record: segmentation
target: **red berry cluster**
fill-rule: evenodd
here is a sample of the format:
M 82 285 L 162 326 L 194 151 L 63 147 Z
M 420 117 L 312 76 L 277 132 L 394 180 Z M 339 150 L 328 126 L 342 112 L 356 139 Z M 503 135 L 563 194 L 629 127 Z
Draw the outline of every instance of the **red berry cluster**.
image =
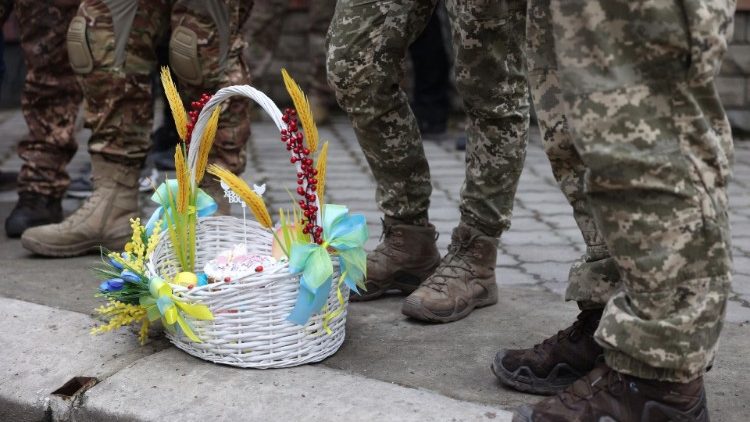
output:
M 299 163 L 300 170 L 297 174 L 297 194 L 302 198 L 298 202 L 304 216 L 302 223 L 304 224 L 302 231 L 306 234 L 311 234 L 315 243 L 322 244 L 323 240 L 322 236 L 323 230 L 317 223 L 318 208 L 316 204 L 317 177 L 318 172 L 313 165 L 313 160 L 310 156 L 311 151 L 303 145 L 303 133 L 299 131 L 297 114 L 294 109 L 286 108 L 282 116 L 282 121 L 287 125 L 287 129 L 281 129 L 281 141 L 286 144 L 286 149 L 293 154 L 289 161 L 293 164 Z
M 203 93 L 198 101 L 191 102 L 191 109 L 188 113 L 190 121 L 187 125 L 186 145 L 189 146 L 192 133 L 196 122 L 198 118 L 201 111 L 207 102 L 211 99 L 212 95 L 205 93 Z

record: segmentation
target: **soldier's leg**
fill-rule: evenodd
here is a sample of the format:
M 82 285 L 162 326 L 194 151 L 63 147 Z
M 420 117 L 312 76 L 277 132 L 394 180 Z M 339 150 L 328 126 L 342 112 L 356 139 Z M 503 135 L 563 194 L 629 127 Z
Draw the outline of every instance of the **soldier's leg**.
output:
M 448 1 L 447 6 L 451 22 L 454 48 L 456 55 L 455 65 L 457 89 L 464 102 L 469 121 L 466 155 L 466 177 L 461 192 L 461 224 L 454 230 L 449 251 L 433 274 L 404 303 L 402 312 L 412 317 L 428 321 L 449 322 L 464 318 L 475 308 L 494 304 L 497 300 L 497 289 L 494 269 L 497 257 L 497 239 L 510 225 L 513 202 L 525 155 L 529 120 L 529 107 L 525 65 L 524 43 L 526 4 L 525 0 L 489 1 Z
M 609 254 L 603 236 L 597 228 L 589 207 L 584 188 L 585 166 L 575 148 L 563 110 L 563 101 L 555 55 L 549 0 L 531 0 L 528 5 L 527 20 L 527 54 L 528 78 L 545 150 L 550 161 L 554 175 L 573 210 L 574 216 L 587 247 L 586 252 L 570 269 L 566 299 L 576 301 L 581 310 L 575 323 L 563 331 L 563 335 L 556 334 L 529 349 L 500 350 L 493 361 L 492 370 L 504 384 L 522 391 L 540 394 L 552 394 L 566 387 L 591 370 L 602 356 L 602 349 L 595 341 L 593 335 L 598 325 L 602 310 L 620 283 L 619 272 L 613 259 Z
M 529 108 L 524 51 L 526 2 L 521 0 L 506 0 L 497 2 L 475 1 L 460 2 L 447 1 L 451 23 L 454 48 L 456 53 L 455 68 L 457 89 L 463 100 L 469 120 L 466 160 L 466 177 L 461 193 L 461 223 L 480 229 L 490 236 L 497 237 L 509 227 L 515 193 L 525 157 L 529 120 Z
M 329 81 L 334 89 L 338 102 L 351 119 L 356 135 L 377 183 L 377 201 L 385 216 L 410 223 L 426 223 L 431 189 L 429 170 L 415 118 L 409 106 L 407 96 L 400 85 L 403 74 L 402 65 L 408 46 L 424 27 L 434 7 L 435 0 L 409 0 L 398 2 L 362 2 L 344 0 L 338 2 L 329 31 L 327 65 Z
M 20 38 L 27 70 L 22 99 L 22 110 L 29 129 L 29 135 L 18 144 L 18 152 L 23 161 L 18 177 L 19 202 L 6 221 L 6 231 L 10 237 L 18 237 L 27 227 L 58 222 L 62 219 L 60 201 L 70 181 L 66 167 L 77 149 L 74 133 L 75 120 L 82 96 L 69 62 L 65 42 L 65 35 L 68 24 L 75 14 L 78 6 L 26 0 L 17 0 L 14 5 L 19 22 Z
M 171 17 L 170 66 L 179 79 L 183 101 L 187 104 L 198 99 L 203 92 L 211 94 L 225 86 L 249 84 L 249 77 L 241 55 L 244 45 L 240 31 L 248 16 L 250 4 L 243 0 L 225 1 L 214 0 L 202 2 L 178 0 L 173 8 Z M 224 104 L 212 150 L 209 156 L 209 162 L 218 164 L 237 174 L 244 172 L 246 161 L 245 145 L 250 134 L 249 103 L 245 98 L 232 98 Z M 205 178 L 202 187 L 218 200 L 223 213 L 229 213 L 229 204 L 221 200 L 223 193 L 217 182 L 211 178 Z
M 169 0 L 146 1 L 108 0 L 84 0 L 71 27 L 68 38 L 71 51 L 76 51 L 75 56 L 71 58 L 74 69 L 78 72 L 86 101 L 86 126 L 92 130 L 89 149 L 92 156 L 102 157 L 109 161 L 139 167 L 149 150 L 149 134 L 152 124 L 152 110 L 150 74 L 155 68 L 155 46 L 168 24 L 165 18 Z M 78 53 L 79 25 L 84 25 L 84 34 L 90 52 L 82 51 Z
M 138 213 L 138 179 L 140 167 L 148 151 L 152 116 L 151 82 L 149 76 L 155 67 L 155 46 L 167 25 L 168 0 L 84 0 L 69 27 L 67 41 L 71 66 L 77 72 L 86 102 L 86 125 L 93 131 L 88 145 L 92 161 L 93 193 L 77 211 L 60 224 L 37 227 L 26 231 L 22 237 L 23 245 L 35 253 L 51 256 L 67 256 L 83 254 L 101 245 L 111 249 L 120 249 L 130 235 L 129 219 Z
M 632 12 L 631 21 L 617 15 L 624 2 L 597 2 L 602 19 L 592 21 L 611 38 L 592 37 L 588 27 L 573 35 L 557 29 L 558 56 L 562 69 L 571 126 L 580 153 L 588 169 L 587 192 L 599 226 L 622 273 L 625 289 L 609 301 L 596 337 L 607 350 L 607 362 L 616 369 L 637 376 L 683 381 L 698 377 L 715 353 L 729 282 L 730 261 L 727 232 L 726 186 L 729 170 L 726 147 L 732 144 L 726 131 L 715 131 L 715 121 L 725 121 L 712 81 L 725 47 L 726 33 L 732 14 L 731 0 L 711 3 L 661 7 L 646 4 Z M 580 49 L 572 45 L 584 41 L 613 55 L 619 62 L 606 67 L 578 65 Z M 582 18 L 593 18 L 588 13 L 577 19 L 572 11 L 581 4 L 566 6 L 552 2 L 557 25 L 580 23 Z M 623 24 L 623 33 L 611 33 L 617 24 Z M 644 33 L 643 26 L 660 30 Z M 629 39 L 641 40 L 630 46 Z
M 554 176 L 566 198 L 573 208 L 574 217 L 587 247 L 586 252 L 571 268 L 569 276 L 569 284 L 566 294 L 566 300 L 576 301 L 581 309 L 602 309 L 618 286 L 620 279 L 617 268 L 609 253 L 603 236 L 595 224 L 584 188 L 585 166 L 575 148 L 563 109 L 563 101 L 554 49 L 554 42 L 549 5 L 550 0 L 531 0 L 528 5 L 527 20 L 527 29 L 528 79 L 542 137 L 543 145 L 550 162 Z
M 400 85 L 403 75 L 402 65 L 408 46 L 420 32 L 432 13 L 436 0 L 408 0 L 389 2 L 363 2 L 352 0 L 341 0 L 337 3 L 327 40 L 327 63 L 328 79 L 334 90 L 339 104 L 351 119 L 355 133 L 377 183 L 376 198 L 379 206 L 385 215 L 383 241 L 368 257 L 368 274 L 366 299 L 377 297 L 390 288 L 396 287 L 405 292 L 412 292 L 436 267 L 440 258 L 435 243 L 436 233 L 434 227 L 428 223 L 428 209 L 431 190 L 429 169 L 415 118 L 409 106 L 407 96 Z
M 567 113 L 577 149 L 587 168 L 586 189 L 596 221 L 622 274 L 623 290 L 616 293 L 607 304 L 595 337 L 604 348 L 607 365 L 594 370 L 577 385 L 600 380 L 603 392 L 613 380 L 628 387 L 615 396 L 594 392 L 572 401 L 569 394 L 543 402 L 533 409 L 533 418 L 550 417 L 573 420 L 595 420 L 605 415 L 618 420 L 629 420 L 655 411 L 672 419 L 708 420 L 702 374 L 716 352 L 729 287 L 731 263 L 728 231 L 726 189 L 729 173 L 726 124 L 713 81 L 725 48 L 734 9 L 734 1 L 661 3 L 657 2 L 551 0 L 557 56 Z

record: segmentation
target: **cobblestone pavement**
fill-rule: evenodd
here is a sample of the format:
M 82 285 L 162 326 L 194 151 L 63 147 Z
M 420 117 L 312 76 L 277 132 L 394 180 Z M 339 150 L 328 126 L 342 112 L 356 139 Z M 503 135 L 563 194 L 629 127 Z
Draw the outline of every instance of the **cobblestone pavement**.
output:
M 508 408 L 537 398 L 500 388 L 487 369 L 492 355 L 499 347 L 527 347 L 568 324 L 575 316 L 575 306 L 562 302 L 569 266 L 583 251 L 584 245 L 567 204 L 553 179 L 549 164 L 542 149 L 538 131 L 534 128 L 517 195 L 511 229 L 501 237 L 497 276 L 501 296 L 499 305 L 477 311 L 465 320 L 446 325 L 427 325 L 408 320 L 399 313 L 400 297 L 350 305 L 346 343 L 338 353 L 324 362 L 323 366 L 409 387 L 431 390 L 452 398 Z M 713 371 L 707 377 L 712 419 L 722 421 L 742 420 L 747 413 L 750 378 L 747 373 L 750 320 L 750 142 L 738 142 L 733 182 L 730 188 L 735 275 L 719 357 Z M 17 243 L 0 235 L 0 252 L 6 255 L 0 261 L 13 262 L 17 267 L 0 285 L 0 297 L 13 298 L 88 314 L 97 301 L 89 295 L 95 283 L 84 271 L 94 258 L 78 258 L 67 260 L 44 260 L 31 258 Z M 374 248 L 380 235 L 380 213 L 375 205 L 373 180 L 348 121 L 339 116 L 329 125 L 321 127 L 321 139 L 330 141 L 327 181 L 327 202 L 348 205 L 352 211 L 365 214 L 371 232 L 366 248 Z M 458 197 L 464 174 L 464 153 L 454 150 L 453 134 L 438 140 L 425 140 L 434 185 L 430 215 L 440 234 L 438 244 L 444 254 L 450 239 L 451 230 L 458 220 Z M 289 207 L 291 199 L 286 190 L 294 185 L 295 174 L 273 124 L 263 121 L 254 123 L 245 180 L 256 184 L 267 183 L 266 199 L 270 209 Z M 0 171 L 15 171 L 21 163 L 13 151 L 14 144 L 27 130 L 19 111 L 0 112 L 0 130 L 4 136 L 0 148 Z M 24 272 L 36 274 L 54 269 L 71 284 L 59 296 L 51 297 L 43 287 L 27 282 Z M 86 132 L 81 130 L 79 138 L 82 147 L 69 168 L 74 174 L 88 159 L 85 149 Z M 15 192 L 0 192 L 0 216 L 4 219 L 15 201 Z M 80 202 L 68 199 L 63 204 L 67 212 L 74 210 Z M 148 215 L 153 208 L 143 194 L 143 214 Z

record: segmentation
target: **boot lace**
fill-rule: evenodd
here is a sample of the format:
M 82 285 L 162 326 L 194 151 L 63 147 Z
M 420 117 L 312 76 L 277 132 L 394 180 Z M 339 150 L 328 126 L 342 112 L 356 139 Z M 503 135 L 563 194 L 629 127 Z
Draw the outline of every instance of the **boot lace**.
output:
M 388 237 L 391 234 L 392 230 L 392 226 L 386 224 L 384 219 L 382 218 L 381 217 L 381 221 L 382 229 L 381 234 L 379 238 L 379 243 L 380 241 L 382 245 L 383 240 Z M 380 245 L 378 245 L 379 249 Z
M 80 207 L 62 222 L 61 225 L 65 227 L 74 226 L 78 224 L 80 219 L 90 214 L 91 210 L 96 207 L 96 205 L 99 201 L 99 197 L 102 195 L 100 190 L 95 189 L 90 196 L 85 199 Z
M 568 339 L 575 341 L 582 335 L 585 334 L 588 327 L 589 320 L 591 317 L 591 311 L 582 311 L 578 316 L 575 322 L 569 327 L 559 331 L 554 335 L 546 339 L 541 343 L 537 344 L 532 348 L 537 355 L 544 353 L 549 349 L 554 347 L 555 345 Z
M 466 273 L 474 275 L 475 273 L 468 260 L 469 256 L 468 252 L 473 241 L 476 235 L 467 241 L 452 242 L 448 248 L 448 253 L 434 272 L 433 276 L 427 279 L 423 286 L 430 288 L 440 293 L 445 293 L 448 285 L 451 280 L 462 279 Z
M 386 224 L 384 219 L 381 217 L 381 221 L 382 229 L 381 234 L 379 238 L 379 243 L 373 251 L 373 253 L 377 253 L 382 255 L 386 255 L 385 250 L 386 252 L 387 246 L 384 240 L 389 238 L 392 232 L 392 226 Z

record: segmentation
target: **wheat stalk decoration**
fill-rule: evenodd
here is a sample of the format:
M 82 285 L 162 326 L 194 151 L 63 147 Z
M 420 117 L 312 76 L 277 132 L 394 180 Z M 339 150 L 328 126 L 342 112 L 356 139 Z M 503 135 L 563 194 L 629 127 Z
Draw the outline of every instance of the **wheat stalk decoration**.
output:
M 214 164 L 210 164 L 207 169 L 207 172 L 218 177 L 227 185 L 246 203 L 258 222 L 264 227 L 269 229 L 273 229 L 273 223 L 271 217 L 263 200 L 257 193 L 250 188 L 246 182 L 228 170 Z
M 197 158 L 195 178 L 196 184 L 200 184 L 205 174 L 209 155 L 211 149 L 214 141 L 218 126 L 220 111 L 220 107 L 215 107 L 205 128 L 202 136 Z
M 320 152 L 318 156 L 316 165 L 317 175 L 317 187 L 318 197 L 322 206 L 324 199 L 325 190 L 326 184 L 326 174 L 327 158 L 328 142 L 326 141 L 321 148 Z
M 175 153 L 175 170 L 178 187 L 178 191 L 176 205 L 178 213 L 183 213 L 187 208 L 189 200 L 189 193 L 190 189 L 189 180 L 189 174 L 181 146 L 177 146 Z
M 188 120 L 187 119 L 187 114 L 177 89 L 171 77 L 171 73 L 167 67 L 161 67 L 161 80 L 173 117 L 178 134 L 181 140 L 185 141 L 186 140 Z
M 318 145 L 318 131 L 315 123 L 313 117 L 310 104 L 307 98 L 299 86 L 284 68 L 282 71 L 282 76 L 287 90 L 293 101 L 294 106 L 297 112 L 305 133 L 308 147 L 310 151 L 314 153 L 317 149 Z

